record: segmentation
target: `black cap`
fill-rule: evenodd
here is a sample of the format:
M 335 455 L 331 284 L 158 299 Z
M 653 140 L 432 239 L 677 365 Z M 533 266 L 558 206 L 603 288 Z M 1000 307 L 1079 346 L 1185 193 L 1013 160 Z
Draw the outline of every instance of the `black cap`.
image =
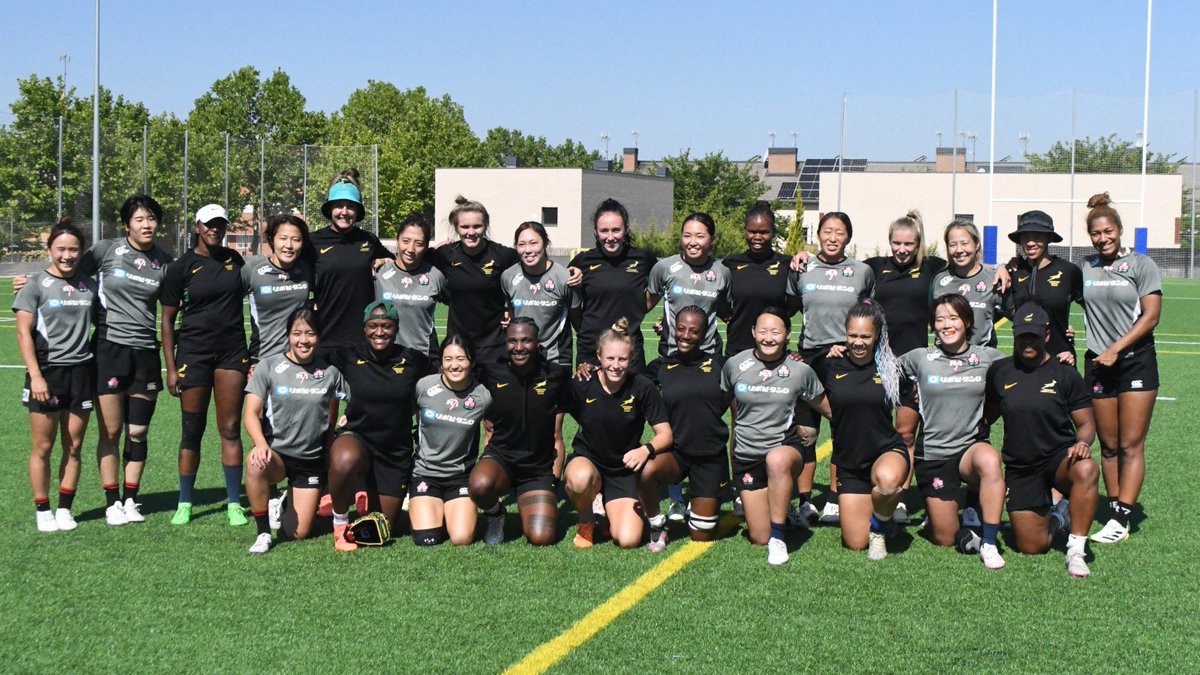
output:
M 1037 233 L 1048 234 L 1051 242 L 1062 242 L 1062 236 L 1055 233 L 1052 218 L 1045 212 L 1038 210 L 1032 210 L 1018 216 L 1018 227 L 1016 231 L 1009 234 L 1009 240 L 1019 244 L 1021 235 L 1029 233 Z
M 1014 313 L 1013 324 L 1013 331 L 1014 337 L 1027 334 L 1045 336 L 1050 324 L 1048 314 L 1040 305 L 1031 302 L 1023 305 Z

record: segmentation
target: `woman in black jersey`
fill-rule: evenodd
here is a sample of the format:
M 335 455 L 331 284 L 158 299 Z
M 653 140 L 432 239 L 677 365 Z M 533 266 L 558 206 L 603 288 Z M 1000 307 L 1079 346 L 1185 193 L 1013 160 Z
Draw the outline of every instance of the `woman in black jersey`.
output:
M 666 523 L 659 506 L 659 486 L 679 483 L 688 477 L 691 502 L 687 512 L 691 538 L 695 541 L 710 541 L 714 538 L 723 489 L 729 482 L 728 451 L 728 428 L 722 417 L 729 409 L 729 401 L 719 385 L 725 358 L 699 349 L 706 335 L 709 320 L 707 312 L 698 306 L 686 306 L 679 311 L 674 320 L 676 353 L 658 358 L 647 367 L 647 374 L 659 387 L 666 405 L 673 434 L 673 446 L 647 462 L 639 478 L 639 494 L 650 528 L 649 551 L 661 552 L 667 545 Z
M 888 232 L 891 255 L 867 258 L 863 261 L 875 272 L 874 298 L 886 316 L 888 335 L 894 354 L 899 355 L 918 347 L 927 347 L 930 312 L 931 284 L 934 276 L 946 268 L 946 260 L 936 256 L 926 255 L 923 222 L 920 212 L 914 209 L 891 223 Z
M 987 415 L 989 422 L 1002 415 L 1005 429 L 1002 450 L 1008 494 L 1008 508 L 1018 550 L 1029 555 L 1047 552 L 1057 531 L 1068 531 L 1066 567 L 1072 577 L 1081 578 L 1091 575 L 1085 560 L 1088 532 L 1097 508 L 1099 469 L 1090 452 L 1096 433 L 1090 392 L 1076 369 L 1054 357 L 1047 351 L 1051 323 L 1046 310 L 1030 302 L 1016 310 L 1013 320 L 1014 356 L 993 362 L 987 372 Z M 1051 508 L 1053 488 L 1067 496 Z
M 365 208 L 362 201 L 358 170 L 351 168 L 342 172 L 333 182 L 321 210 L 324 216 L 330 220 L 330 225 L 311 234 L 312 249 L 305 252 L 314 269 L 316 279 L 315 302 L 324 330 L 320 346 L 322 356 L 344 346 L 362 341 L 361 314 L 364 307 L 375 299 L 373 270 L 394 257 L 375 235 L 356 226 L 365 216 Z
M 428 372 L 429 360 L 425 353 L 396 343 L 398 316 L 394 306 L 385 301 L 374 301 L 363 310 L 364 341 L 330 353 L 329 362 L 341 372 L 351 392 L 345 413 L 346 421 L 338 430 L 329 450 L 329 487 L 332 503 L 334 546 L 337 551 L 353 551 L 358 547 L 347 534 L 348 513 L 359 485 L 366 482 L 368 502 L 355 504 L 360 516 L 369 511 L 382 511 L 394 533 L 413 468 L 412 430 L 416 382 Z
M 1017 308 L 1033 301 L 1045 308 L 1050 320 L 1050 336 L 1047 349 L 1061 362 L 1073 366 L 1076 362 L 1074 332 L 1070 325 L 1071 304 L 1082 302 L 1083 283 L 1081 270 L 1078 266 L 1049 253 L 1049 244 L 1061 242 L 1062 236 L 1055 233 L 1052 218 L 1042 211 L 1035 210 L 1019 215 L 1017 231 L 1009 234 L 1010 240 L 1019 245 L 1021 254 L 1011 259 L 1006 267 L 1012 279 L 1010 305 Z
M 476 373 L 492 395 L 492 405 L 487 415 L 493 430 L 482 456 L 470 474 L 470 496 L 488 516 L 484 542 L 494 546 L 503 542 L 504 512 L 500 499 L 515 490 L 524 535 L 533 546 L 549 545 L 555 542 L 557 521 L 556 478 L 561 469 L 556 447 L 563 414 L 560 410 L 570 376 L 566 368 L 546 359 L 539 347 L 539 331 L 536 322 L 528 317 L 516 317 L 506 328 L 507 362 L 480 365 Z
M 161 337 L 168 393 L 180 398 L 182 435 L 179 447 L 179 502 L 171 524 L 185 525 L 192 519 L 194 487 L 210 400 L 215 400 L 222 461 L 227 498 L 226 514 L 230 526 L 242 526 L 248 523 L 240 503 L 243 457 L 240 420 L 249 361 L 242 314 L 243 296 L 247 293 L 240 274 L 244 262 L 239 253 L 221 245 L 228 223 L 224 208 L 213 203 L 198 210 L 194 227 L 195 247 L 170 264 L 163 280 Z
M 673 438 L 667 412 L 658 389 L 643 375 L 631 373 L 630 364 L 634 351 L 627 321 L 621 319 L 609 330 L 600 335 L 597 344 L 598 376 L 585 381 L 573 380 L 569 388 L 568 410 L 578 423 L 579 430 L 573 442 L 573 453 L 564 471 L 566 490 L 579 515 L 579 525 L 573 542 L 577 548 L 590 548 L 595 540 L 592 501 L 598 493 L 602 497 L 613 541 L 624 549 L 640 546 L 643 533 L 642 517 L 638 510 L 638 475 L 648 460 L 672 446 Z M 650 425 L 654 435 L 650 442 L 642 444 L 641 439 L 646 424 Z
M 501 274 L 519 261 L 516 251 L 487 238 L 490 217 L 485 207 L 479 202 L 469 200 L 459 195 L 448 218 L 458 238 L 454 243 L 431 250 L 427 254 L 431 262 L 446 278 L 449 295 L 447 336 L 462 335 L 472 342 L 480 363 L 496 363 L 506 359 L 502 324 L 508 300 L 501 287 Z
M 634 247 L 628 212 L 622 203 L 608 197 L 598 205 L 592 216 L 596 246 L 575 256 L 570 263 L 573 283 L 578 283 L 582 308 L 576 348 L 576 361 L 594 363 L 599 336 L 622 318 L 628 323 L 633 350 L 629 367 L 633 373 L 644 371 L 645 362 L 641 325 L 646 313 L 646 292 L 649 275 L 657 260 L 654 254 L 646 250 Z
M 907 446 L 893 424 L 892 413 L 899 407 L 904 381 L 889 343 L 885 315 L 877 302 L 865 300 L 852 307 L 846 319 L 846 351 L 843 357 L 823 360 L 816 369 L 824 385 L 832 414 L 833 455 L 830 462 L 837 467 L 840 520 L 843 545 L 852 550 L 868 550 L 868 560 L 879 561 L 887 556 L 886 539 L 897 503 L 911 470 Z
M 731 315 L 727 324 L 727 340 L 725 354 L 729 356 L 754 347 L 753 328 L 760 313 L 767 307 L 786 307 L 791 299 L 796 305 L 788 309 L 793 313 L 799 309 L 797 299 L 786 295 L 790 257 L 774 250 L 772 246 L 777 234 L 775 213 L 768 201 L 758 200 L 745 212 L 743 232 L 747 247 L 745 251 L 726 258 L 723 262 L 730 274 L 731 279 L 728 293 Z

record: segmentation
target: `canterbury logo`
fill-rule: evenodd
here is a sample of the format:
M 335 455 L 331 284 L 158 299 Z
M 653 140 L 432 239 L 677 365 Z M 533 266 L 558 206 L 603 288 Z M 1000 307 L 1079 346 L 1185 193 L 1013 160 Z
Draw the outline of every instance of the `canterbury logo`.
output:
M 320 254 L 324 254 L 331 250 L 332 250 L 333 246 L 329 246 L 324 248 L 320 249 Z

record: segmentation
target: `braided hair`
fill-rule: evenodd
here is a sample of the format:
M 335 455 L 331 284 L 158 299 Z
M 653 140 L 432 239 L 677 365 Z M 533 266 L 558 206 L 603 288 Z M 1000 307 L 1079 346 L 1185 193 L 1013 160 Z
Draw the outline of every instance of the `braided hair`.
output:
M 874 361 L 884 389 L 886 402 L 893 408 L 900 404 L 900 368 L 890 346 L 885 316 L 881 306 L 874 300 L 864 299 L 852 307 L 847 316 L 846 325 L 849 326 L 850 321 L 856 318 L 865 318 L 871 320 L 876 331 L 877 338 L 874 355 Z

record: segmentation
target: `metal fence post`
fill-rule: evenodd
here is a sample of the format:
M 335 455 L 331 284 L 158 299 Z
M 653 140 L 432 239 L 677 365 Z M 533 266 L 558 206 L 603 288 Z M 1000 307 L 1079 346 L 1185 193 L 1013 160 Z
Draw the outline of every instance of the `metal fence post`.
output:
M 229 132 L 225 132 L 224 165 L 224 199 L 223 203 L 226 208 L 229 208 L 229 162 L 230 136 Z
M 182 234 L 182 224 L 187 222 L 188 204 L 188 176 L 189 154 L 189 132 L 185 128 L 184 139 L 184 162 L 183 185 L 183 212 L 180 223 L 181 224 L 177 229 Z M 176 246 L 176 255 L 181 255 L 186 245 L 184 242 L 185 236 L 179 236 Z
M 377 237 L 379 233 L 379 215 L 380 205 L 378 181 L 378 144 L 374 144 L 373 149 L 374 193 L 374 231 Z
M 307 204 L 307 190 L 308 168 L 308 144 L 303 144 L 303 167 L 302 190 L 302 217 L 307 221 L 308 217 Z
M 1192 155 L 1191 219 L 1190 228 L 1189 263 L 1189 278 L 1195 278 L 1195 254 L 1197 218 L 1196 207 L 1196 191 L 1200 186 L 1197 185 L 1197 150 L 1198 120 L 1198 111 L 1200 111 L 1200 89 L 1194 89 L 1193 96 L 1193 132 Z
M 148 125 L 144 123 L 143 127 L 142 160 L 143 188 L 143 194 L 149 194 L 148 181 L 147 153 L 148 137 Z

